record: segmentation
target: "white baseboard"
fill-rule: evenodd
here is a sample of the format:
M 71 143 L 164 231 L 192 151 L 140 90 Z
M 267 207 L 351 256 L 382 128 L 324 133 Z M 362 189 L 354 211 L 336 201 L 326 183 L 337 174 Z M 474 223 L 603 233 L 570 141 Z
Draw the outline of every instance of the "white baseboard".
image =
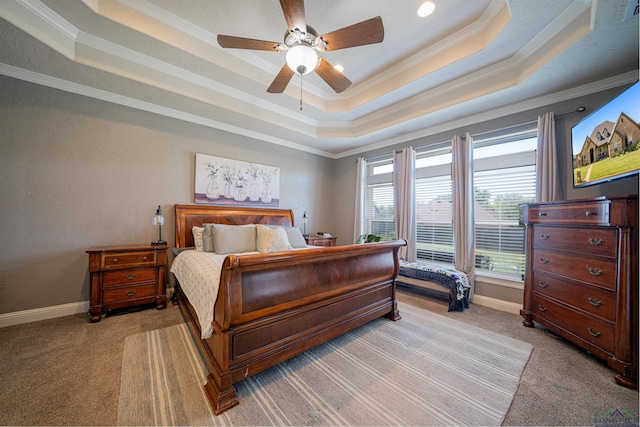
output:
M 476 294 L 473 297 L 473 303 L 498 310 L 503 311 L 514 314 L 520 314 L 520 309 L 522 308 L 522 304 L 515 303 L 485 296 Z
M 0 327 L 4 327 L 54 318 L 88 312 L 89 306 L 89 301 L 83 301 L 81 302 L 71 303 L 54 306 L 32 309 L 15 312 L 0 314 Z

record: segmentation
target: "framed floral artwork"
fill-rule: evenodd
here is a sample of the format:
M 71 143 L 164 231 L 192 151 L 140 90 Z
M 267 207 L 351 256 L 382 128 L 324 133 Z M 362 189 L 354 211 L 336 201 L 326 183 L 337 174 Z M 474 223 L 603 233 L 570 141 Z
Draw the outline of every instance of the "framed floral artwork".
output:
M 279 168 L 242 161 L 196 153 L 195 180 L 195 204 L 249 205 L 270 206 L 279 207 Z

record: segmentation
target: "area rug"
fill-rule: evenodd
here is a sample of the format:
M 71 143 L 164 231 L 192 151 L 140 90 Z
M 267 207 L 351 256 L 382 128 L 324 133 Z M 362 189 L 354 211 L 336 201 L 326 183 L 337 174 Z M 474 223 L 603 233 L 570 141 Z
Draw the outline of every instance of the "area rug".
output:
M 394 322 L 386 318 L 381 318 L 236 384 L 240 404 L 218 416 L 213 414 L 203 391 L 207 371 L 185 324 L 128 337 L 125 342 L 117 425 L 225 425 L 229 426 L 270 425 L 337 425 L 346 426 L 399 425 L 500 425 L 509 409 L 533 346 L 529 344 L 440 315 L 405 304 L 400 306 L 401 320 Z

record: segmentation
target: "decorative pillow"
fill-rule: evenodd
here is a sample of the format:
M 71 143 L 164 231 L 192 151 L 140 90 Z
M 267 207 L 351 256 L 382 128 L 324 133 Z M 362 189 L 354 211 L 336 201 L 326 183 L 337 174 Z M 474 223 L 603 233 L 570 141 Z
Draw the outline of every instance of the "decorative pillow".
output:
M 213 224 L 215 245 L 215 252 L 219 254 L 239 253 L 246 252 L 256 251 L 256 229 L 254 224 L 242 225 L 231 225 Z
M 296 227 L 289 227 L 285 229 L 286 231 L 287 237 L 290 244 L 293 248 L 304 248 L 308 246 L 300 230 Z
M 203 251 L 203 233 L 204 229 L 203 227 L 194 226 L 192 229 L 193 237 L 195 246 L 197 251 Z
M 203 224 L 204 229 L 202 234 L 203 244 L 203 250 L 206 252 L 215 252 L 214 239 L 214 233 L 213 224 L 209 223 Z
M 287 237 L 287 233 L 283 227 L 271 227 L 259 224 L 256 227 L 257 236 L 256 245 L 257 250 L 262 253 L 277 252 L 291 250 L 292 248 Z

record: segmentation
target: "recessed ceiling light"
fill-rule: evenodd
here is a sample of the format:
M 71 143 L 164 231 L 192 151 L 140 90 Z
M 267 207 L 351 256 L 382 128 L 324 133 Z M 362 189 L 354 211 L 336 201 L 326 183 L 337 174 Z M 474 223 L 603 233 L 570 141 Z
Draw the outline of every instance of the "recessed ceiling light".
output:
M 335 69 L 342 73 L 344 70 L 343 66 L 338 64 L 334 66 Z
M 435 4 L 431 1 L 426 1 L 420 6 L 418 10 L 418 14 L 420 17 L 424 17 L 428 16 L 433 13 L 433 12 L 435 8 Z

